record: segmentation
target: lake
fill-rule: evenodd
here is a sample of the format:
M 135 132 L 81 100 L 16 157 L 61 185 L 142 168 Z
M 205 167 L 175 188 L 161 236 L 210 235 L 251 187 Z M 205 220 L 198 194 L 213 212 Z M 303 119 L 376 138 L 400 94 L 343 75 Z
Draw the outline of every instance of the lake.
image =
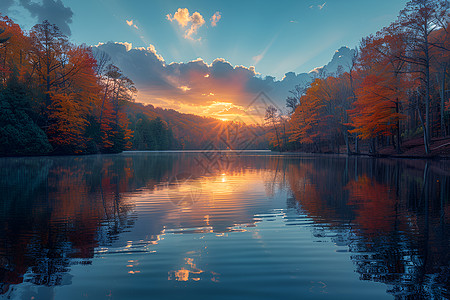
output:
M 0 299 L 301 299 L 335 299 L 450 298 L 450 161 L 395 160 L 337 156 L 289 155 L 255 151 L 235 152 L 189 152 L 127 152 L 116 155 L 66 157 L 0 158 Z

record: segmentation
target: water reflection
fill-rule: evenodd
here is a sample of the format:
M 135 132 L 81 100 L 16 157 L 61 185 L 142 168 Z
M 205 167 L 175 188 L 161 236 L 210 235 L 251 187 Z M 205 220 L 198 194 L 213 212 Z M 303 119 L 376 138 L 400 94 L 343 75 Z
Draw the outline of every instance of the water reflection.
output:
M 150 272 L 147 265 L 156 264 L 152 281 L 164 280 L 171 282 L 208 282 L 225 286 L 230 281 L 237 290 L 240 279 L 235 272 L 249 273 L 274 293 L 291 293 L 295 284 L 304 285 L 304 292 L 321 295 L 332 290 L 331 281 L 301 274 L 327 273 L 327 257 L 313 251 L 296 254 L 301 244 L 332 240 L 335 252 L 348 253 L 360 280 L 384 283 L 389 296 L 434 298 L 448 297 L 450 280 L 450 203 L 450 168 L 447 162 L 398 161 L 361 158 L 276 156 L 250 152 L 242 154 L 156 153 L 130 153 L 106 156 L 0 159 L 0 294 L 17 297 L 16 290 L 26 283 L 35 286 L 73 286 L 80 290 L 89 289 L 73 281 L 74 266 L 82 265 L 94 271 L 99 268 L 91 264 L 96 259 L 102 259 L 114 266 L 114 258 L 127 256 L 119 269 L 129 276 L 143 276 Z M 303 265 L 315 260 L 315 265 L 299 271 L 293 266 Z M 300 229 L 312 232 L 313 238 L 300 237 Z M 291 288 L 280 288 L 277 279 Z M 175 253 L 176 247 L 186 249 L 183 253 Z M 269 297 L 270 293 L 261 295 L 255 292 L 255 297 Z M 270 263 L 270 272 L 261 268 Z M 256 286 L 252 280 L 246 288 Z M 212 287 L 204 287 L 205 294 Z
M 301 168 L 295 166 L 288 176 L 294 197 L 302 211 L 307 213 L 326 229 L 337 233 L 337 240 L 348 245 L 350 251 L 354 253 L 351 257 L 362 280 L 371 280 L 388 284 L 389 288 L 388 292 L 401 297 L 410 297 L 438 298 L 448 296 L 450 251 L 449 180 L 448 164 L 428 163 L 412 161 L 400 162 L 401 161 L 348 159 L 333 162 L 333 168 L 328 165 L 332 162 L 316 160 L 303 164 Z

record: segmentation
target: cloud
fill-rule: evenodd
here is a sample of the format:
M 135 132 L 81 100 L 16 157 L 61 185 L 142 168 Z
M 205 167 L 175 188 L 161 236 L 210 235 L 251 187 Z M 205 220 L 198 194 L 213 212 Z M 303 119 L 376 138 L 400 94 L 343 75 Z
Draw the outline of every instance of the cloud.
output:
M 132 48 L 132 43 L 124 42 L 116 42 L 116 44 L 125 46 L 125 48 L 127 52 L 131 50 Z M 102 45 L 104 45 L 103 43 Z
M 321 5 L 316 6 L 320 9 L 318 10 L 321 10 L 325 7 L 326 3 L 326 2 Z
M 159 107 L 176 109 L 185 113 L 194 113 L 206 116 L 213 116 L 225 118 L 238 114 L 249 113 L 249 109 L 264 113 L 264 106 L 258 108 L 258 105 L 249 106 L 258 94 L 262 91 L 280 108 L 284 108 L 286 98 L 294 87 L 299 84 L 305 86 L 309 84 L 316 76 L 314 72 L 310 74 L 296 74 L 289 71 L 280 81 L 270 76 L 262 77 L 256 72 L 255 67 L 237 66 L 232 64 L 224 58 L 217 58 L 210 64 L 200 58 L 187 62 L 178 62 L 166 63 L 163 57 L 158 53 L 152 44 L 147 47 L 133 48 L 131 43 L 117 43 L 109 42 L 92 47 L 94 52 L 103 51 L 107 53 L 118 67 L 135 82 L 139 91 L 137 101 L 152 104 Z M 325 67 L 326 71 L 334 72 L 338 64 L 342 64 L 346 68 L 344 57 L 350 56 L 353 50 L 344 47 L 339 50 L 331 62 Z
M 321 10 L 325 7 L 327 2 L 324 2 L 321 6 L 320 4 L 318 5 L 311 5 L 310 4 L 309 9 L 312 9 L 316 7 L 320 10 Z
M 253 58 L 253 63 L 256 65 L 262 60 L 265 54 L 264 52 L 260 54 L 253 57 L 252 60 Z
M 138 27 L 133 20 L 126 20 L 127 25 L 131 27 L 134 27 L 135 29 L 139 29 Z
M 217 26 L 217 24 L 221 18 L 221 14 L 218 10 L 217 12 L 215 12 L 213 16 L 210 19 L 212 28 L 213 27 Z
M 266 47 L 263 51 L 263 52 L 258 55 L 257 55 L 252 58 L 255 66 L 263 59 L 265 55 L 272 45 L 278 36 L 279 35 L 275 35 L 273 38 Z
M 167 13 L 166 18 L 171 22 L 176 21 L 182 28 L 186 28 L 185 31 L 184 38 L 192 40 L 197 40 L 192 37 L 197 33 L 197 30 L 205 24 L 205 20 L 201 14 L 195 11 L 191 16 L 187 8 L 179 8 L 172 17 L 172 15 Z
M 69 26 L 72 22 L 73 11 L 68 7 L 64 6 L 63 2 L 60 0 L 42 0 L 42 3 L 37 3 L 30 0 L 19 0 L 19 2 L 23 7 L 29 11 L 32 17 L 36 17 L 39 23 L 46 20 L 58 26 L 61 32 L 69 36 L 71 35 L 71 30 Z
M 181 27 L 186 27 L 190 21 L 190 16 L 189 12 L 187 8 L 178 8 L 177 13 L 176 11 L 174 15 L 173 18 L 171 14 L 167 14 L 166 17 L 169 21 L 173 22 L 174 20 L 178 22 Z

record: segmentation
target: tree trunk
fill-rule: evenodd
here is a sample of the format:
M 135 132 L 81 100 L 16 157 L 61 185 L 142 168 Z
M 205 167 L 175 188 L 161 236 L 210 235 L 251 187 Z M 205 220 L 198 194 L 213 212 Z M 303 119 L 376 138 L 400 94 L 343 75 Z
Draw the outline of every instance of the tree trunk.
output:
M 348 133 L 346 129 L 344 132 L 344 137 L 346 145 L 347 153 L 347 155 L 349 155 L 351 151 L 350 152 L 349 140 Z
M 400 154 L 401 152 L 401 144 L 400 146 L 401 140 L 401 136 L 400 131 L 401 133 L 400 126 L 400 118 L 397 117 L 397 154 Z M 397 116 L 399 113 L 399 101 L 397 98 L 396 105 L 396 110 Z
M 429 154 L 429 147 L 427 135 L 427 128 L 424 123 L 423 120 L 420 110 L 419 111 L 418 107 L 417 107 L 419 119 L 422 125 L 422 126 L 424 133 L 424 142 L 425 150 L 426 154 Z
M 430 103 L 430 66 L 429 51 L 428 36 L 426 36 L 425 43 L 425 66 L 426 84 L 425 114 L 426 120 L 425 129 L 426 127 L 425 136 L 425 149 L 427 154 L 429 154 L 430 135 L 431 133 L 430 128 L 431 130 L 430 121 L 430 113 L 429 109 Z
M 442 76 L 440 84 L 440 107 L 441 135 L 442 137 L 446 136 L 446 126 L 444 117 L 445 91 L 445 80 L 446 70 L 446 66 L 444 65 L 442 73 Z

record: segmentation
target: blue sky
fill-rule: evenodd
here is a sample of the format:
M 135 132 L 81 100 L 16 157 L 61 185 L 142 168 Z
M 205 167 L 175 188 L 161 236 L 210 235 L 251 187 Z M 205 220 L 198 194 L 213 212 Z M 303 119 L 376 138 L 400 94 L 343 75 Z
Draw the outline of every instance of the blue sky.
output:
M 406 4 L 407 0 L 380 0 L 374 1 L 340 0 L 255 1 L 233 0 L 223 1 L 199 0 L 187 1 L 93 0 L 62 0 L 64 6 L 68 7 L 73 11 L 72 21 L 69 25 L 72 33 L 71 38 L 75 43 L 93 45 L 103 42 L 114 41 L 132 43 L 133 47 L 148 47 L 151 43 L 166 62 L 186 62 L 200 57 L 209 64 L 216 58 L 223 58 L 234 65 L 255 66 L 256 72 L 281 79 L 286 72 L 293 71 L 297 73 L 307 72 L 314 68 L 328 63 L 336 50 L 343 46 L 356 47 L 361 38 L 375 32 L 395 20 L 399 12 Z M 9 16 L 27 30 L 38 21 L 29 12 L 19 7 L 19 2 L 26 3 L 32 0 L 1 0 L 6 2 L 0 6 L 1 13 Z M 176 20 L 168 21 L 167 14 L 173 17 L 178 8 L 187 8 L 190 16 L 196 11 L 202 16 L 205 22 L 189 39 L 184 36 L 191 25 L 182 28 Z M 216 11 L 220 13 L 221 17 L 216 26 L 212 26 L 210 19 Z M 5 9 L 6 3 L 17 1 L 9 9 Z M 42 0 L 48 3 L 62 1 L 60 0 Z M 59 15 L 55 9 L 55 14 L 48 14 L 51 18 Z M 130 27 L 126 21 L 134 21 Z

